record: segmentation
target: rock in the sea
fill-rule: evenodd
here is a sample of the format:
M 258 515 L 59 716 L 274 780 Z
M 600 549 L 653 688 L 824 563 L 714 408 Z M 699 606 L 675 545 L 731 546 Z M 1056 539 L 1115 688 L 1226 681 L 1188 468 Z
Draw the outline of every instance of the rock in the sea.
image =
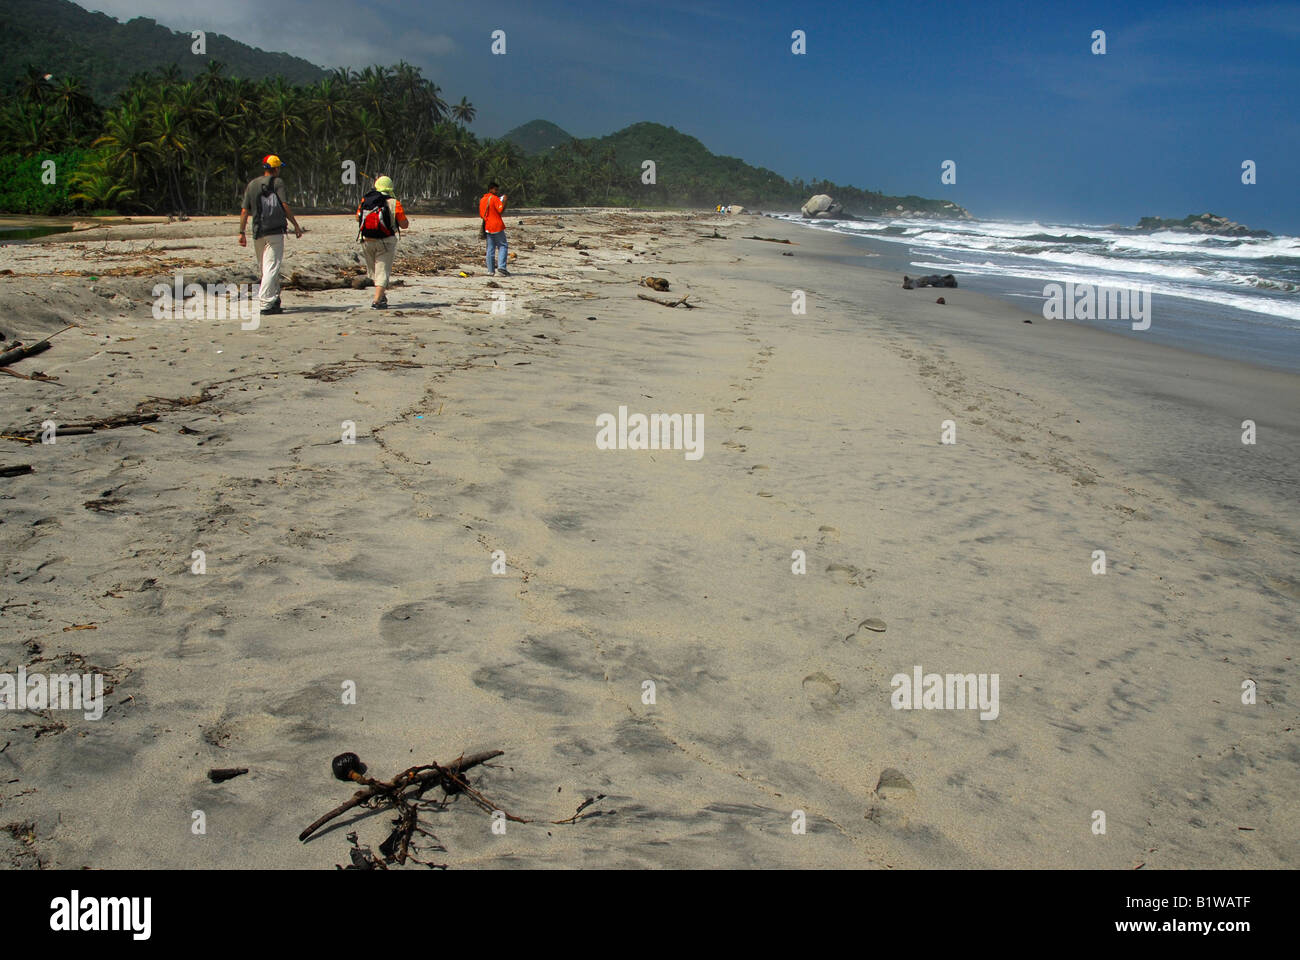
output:
M 931 275 L 914 279 L 905 275 L 902 287 L 908 289 L 927 287 L 937 287 L 956 288 L 958 284 L 954 275 Z
M 801 208 L 801 213 L 806 218 L 835 218 L 842 214 L 843 208 L 841 204 L 835 202 L 829 195 L 821 194 L 811 197 Z
M 813 196 L 801 206 L 801 212 L 804 217 L 812 217 L 821 212 L 828 209 L 832 206 L 833 201 L 830 196 L 823 194 Z
M 1272 237 L 1272 233 L 1266 230 L 1255 230 L 1224 217 L 1207 212 L 1199 215 L 1189 215 L 1179 220 L 1168 219 L 1157 217 L 1143 217 L 1135 229 L 1144 232 L 1163 231 L 1188 232 L 1219 236 L 1244 237 Z

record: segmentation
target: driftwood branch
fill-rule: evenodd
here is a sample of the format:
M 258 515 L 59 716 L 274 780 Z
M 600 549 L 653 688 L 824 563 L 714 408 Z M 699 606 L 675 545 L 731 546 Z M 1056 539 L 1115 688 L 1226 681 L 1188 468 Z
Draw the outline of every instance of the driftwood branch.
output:
M 678 300 L 672 301 L 662 299 L 643 294 L 637 293 L 638 298 L 670 308 L 674 308 L 680 305 L 693 309 L 696 305 L 687 302 L 689 295 L 684 296 Z
M 435 786 L 451 786 L 453 792 L 464 784 L 459 776 L 462 772 L 503 754 L 502 750 L 491 750 L 458 759 L 446 765 L 432 764 L 414 767 L 402 772 L 390 781 L 361 780 L 366 786 L 354 794 L 352 798 L 320 817 L 300 833 L 298 839 L 304 842 L 323 825 L 352 809 L 374 798 L 388 798 L 394 800 L 404 800 L 406 792 L 416 796 Z
M 354 753 L 344 753 L 333 758 L 332 767 L 334 777 L 361 785 L 350 799 L 321 816 L 299 834 L 299 840 L 305 842 L 325 824 L 356 808 L 391 809 L 395 814 L 393 828 L 379 848 L 380 857 L 358 844 L 355 832 L 347 835 L 354 848 L 351 854 L 353 866 L 344 869 L 386 869 L 385 862 L 404 864 L 407 860 L 430 867 L 445 867 L 419 859 L 412 851 L 412 841 L 417 833 L 436 842 L 438 838 L 420 825 L 420 813 L 429 809 L 443 809 L 444 802 L 424 798 L 425 791 L 440 786 L 446 795 L 462 794 L 490 814 L 521 824 L 538 822 L 506 812 L 469 784 L 465 771 L 503 754 L 502 750 L 492 750 L 458 758 L 447 764 L 430 763 L 409 768 L 387 781 L 367 778 L 365 765 Z M 602 813 L 583 813 L 589 806 L 606 798 L 603 793 L 585 800 L 569 818 L 545 822 L 558 825 L 574 823 Z

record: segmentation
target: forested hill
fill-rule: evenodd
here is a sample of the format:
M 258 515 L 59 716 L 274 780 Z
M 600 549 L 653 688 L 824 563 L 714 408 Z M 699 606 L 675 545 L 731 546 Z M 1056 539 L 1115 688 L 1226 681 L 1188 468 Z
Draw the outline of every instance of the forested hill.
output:
M 562 143 L 532 157 L 534 182 L 550 196 L 567 198 L 562 202 L 579 203 L 578 196 L 595 197 L 597 202 L 618 204 L 682 206 L 725 203 L 793 212 L 814 194 L 829 194 L 851 214 L 862 216 L 896 216 L 905 212 L 947 218 L 969 217 L 967 211 L 949 201 L 913 196 L 895 196 L 821 180 L 787 179 L 769 169 L 755 167 L 738 158 L 714 154 L 696 138 L 665 125 L 642 121 L 605 136 Z M 655 184 L 647 184 L 641 179 L 642 165 L 647 159 L 655 162 Z
M 536 119 L 513 129 L 503 135 L 501 139 L 514 143 L 527 155 L 534 155 L 566 144 L 574 138 L 556 124 L 540 119 Z
M 314 83 L 328 75 L 324 69 L 286 53 L 269 53 L 216 33 L 206 33 L 206 57 L 191 53 L 193 41 L 189 33 L 179 33 L 142 16 L 123 24 L 106 14 L 91 12 L 67 0 L 0 0 L 0 77 L 7 84 L 33 66 L 45 74 L 81 77 L 95 100 L 106 105 L 134 74 L 177 65 L 182 77 L 196 77 L 213 59 L 226 64 L 226 74 L 253 79 L 281 75 L 293 83 Z

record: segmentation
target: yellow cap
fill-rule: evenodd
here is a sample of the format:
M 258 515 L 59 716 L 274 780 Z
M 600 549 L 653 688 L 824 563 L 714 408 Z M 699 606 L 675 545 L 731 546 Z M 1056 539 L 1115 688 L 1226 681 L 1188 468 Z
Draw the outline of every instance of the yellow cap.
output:
M 269 155 L 263 158 L 263 166 L 266 167 L 278 169 L 282 166 L 280 158 L 275 155 Z

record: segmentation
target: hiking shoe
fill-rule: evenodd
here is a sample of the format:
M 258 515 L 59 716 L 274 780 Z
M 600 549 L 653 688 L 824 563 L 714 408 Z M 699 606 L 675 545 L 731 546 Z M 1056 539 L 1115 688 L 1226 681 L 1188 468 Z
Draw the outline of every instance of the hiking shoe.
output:
M 278 314 L 283 313 L 283 309 L 278 301 L 277 301 L 269 306 L 261 307 L 259 312 L 263 315 Z
M 370 309 L 383 310 L 389 308 L 386 299 L 371 302 Z
M 511 276 L 510 272 L 506 268 L 502 268 L 497 271 L 501 276 L 505 276 L 507 277 Z

